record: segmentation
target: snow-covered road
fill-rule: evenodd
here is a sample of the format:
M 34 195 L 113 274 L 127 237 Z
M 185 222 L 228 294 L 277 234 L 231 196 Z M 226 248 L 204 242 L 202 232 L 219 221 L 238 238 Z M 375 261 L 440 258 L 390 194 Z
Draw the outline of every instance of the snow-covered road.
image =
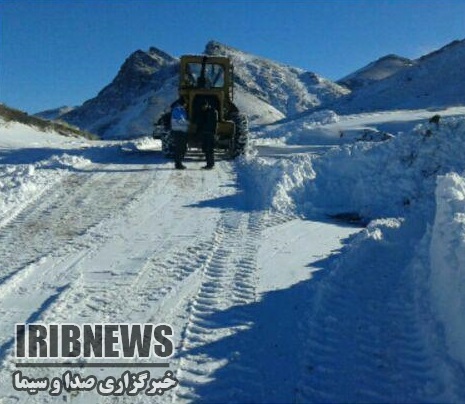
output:
M 213 172 L 201 170 L 202 161 L 194 160 L 186 162 L 189 168 L 180 173 L 156 153 L 124 156 L 113 150 L 104 163 L 91 162 L 68 172 L 13 214 L 4 216 L 0 249 L 1 262 L 0 307 L 2 370 L 1 376 L 2 396 L 10 402 L 26 397 L 11 388 L 11 372 L 14 367 L 10 349 L 14 344 L 13 332 L 15 323 L 35 322 L 56 323 L 169 323 L 175 327 L 176 355 L 170 363 L 181 384 L 175 393 L 176 399 L 222 400 L 237 396 L 261 401 L 269 397 L 262 384 L 267 377 L 261 358 L 271 355 L 260 348 L 282 339 L 266 333 L 259 344 L 254 338 L 248 342 L 234 335 L 248 333 L 261 320 L 256 317 L 272 316 L 253 309 L 267 292 L 287 288 L 311 276 L 311 269 L 306 268 L 313 254 L 302 254 L 303 243 L 325 234 L 325 225 L 332 231 L 315 251 L 319 258 L 339 247 L 339 240 L 354 231 L 328 224 L 307 225 L 281 217 L 270 217 L 267 212 L 254 209 L 253 196 L 239 190 L 233 163 L 221 160 Z M 29 375 L 56 376 L 56 369 L 32 369 Z M 284 398 L 294 396 L 294 382 L 287 381 Z M 296 329 L 282 330 L 276 318 L 276 333 L 296 334 Z M 226 339 L 230 350 L 223 347 L 219 353 L 214 347 Z M 287 307 L 291 316 L 297 302 L 288 301 Z M 85 403 L 93 393 L 89 392 L 80 397 Z M 292 368 L 290 359 L 295 354 L 289 350 L 288 368 Z M 29 400 L 46 400 L 47 396 L 33 397 Z M 226 370 L 227 377 L 219 378 L 218 373 Z M 109 371 L 105 368 L 99 376 L 105 377 Z M 91 401 L 105 400 L 95 395 Z M 273 366 L 282 367 L 278 360 Z M 207 387 L 215 379 L 214 387 Z
M 13 355 L 15 323 L 67 324 L 118 323 L 167 323 L 174 327 L 175 354 L 168 363 L 180 385 L 156 400 L 162 402 L 375 402 L 464 401 L 462 366 L 451 358 L 433 313 L 428 283 L 428 261 L 427 202 L 407 219 L 391 217 L 375 220 L 367 226 L 329 219 L 320 207 L 343 206 L 335 194 L 350 191 L 350 175 L 356 176 L 359 189 L 380 190 L 378 195 L 362 192 L 359 196 L 386 209 L 397 207 L 381 194 L 389 179 L 366 175 L 356 158 L 371 160 L 361 153 L 343 165 L 347 155 L 324 145 L 292 146 L 271 143 L 259 146 L 259 155 L 238 161 L 219 160 L 214 171 L 204 171 L 199 155 L 189 154 L 186 171 L 176 171 L 159 151 L 124 153 L 112 143 L 59 142 L 48 138 L 34 148 L 13 144 L 0 151 L 0 186 L 3 197 L 0 204 L 0 404 L 70 401 L 77 403 L 153 402 L 148 396 L 103 397 L 95 391 L 65 392 L 58 399 L 43 391 L 35 395 L 13 390 L 12 374 L 17 369 Z M 73 372 L 102 379 L 108 376 L 120 377 L 126 368 L 73 368 Z M 67 368 L 36 367 L 23 370 L 28 377 L 59 377 Z M 151 377 L 161 377 L 166 369 L 150 368 Z M 349 206 L 359 201 L 351 197 L 341 201 Z M 443 233 L 437 227 L 436 240 Z M 137 361 L 122 360 L 132 365 Z

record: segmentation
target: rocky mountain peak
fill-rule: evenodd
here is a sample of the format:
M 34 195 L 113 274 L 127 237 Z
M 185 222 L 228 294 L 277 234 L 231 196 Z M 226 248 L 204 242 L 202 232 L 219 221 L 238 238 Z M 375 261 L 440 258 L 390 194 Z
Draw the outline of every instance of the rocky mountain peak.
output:
M 151 47 L 148 52 L 140 50 L 133 52 L 125 61 L 121 67 L 115 81 L 124 81 L 122 82 L 132 81 L 135 79 L 141 79 L 145 82 L 144 78 L 148 78 L 166 65 L 174 63 L 176 59 L 164 52 L 157 49 L 158 48 Z
M 231 47 L 214 40 L 207 42 L 204 52 L 204 54 L 214 56 L 224 56 L 229 54 L 233 52 L 240 52 L 240 51 Z
M 177 60 L 175 58 L 163 51 L 155 47 L 151 46 L 149 49 L 148 54 L 149 55 L 153 58 L 158 58 L 168 63 L 171 63 Z

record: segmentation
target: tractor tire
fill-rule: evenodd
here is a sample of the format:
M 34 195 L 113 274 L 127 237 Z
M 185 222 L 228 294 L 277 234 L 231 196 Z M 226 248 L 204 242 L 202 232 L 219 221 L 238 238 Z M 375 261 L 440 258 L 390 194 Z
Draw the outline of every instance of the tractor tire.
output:
M 164 132 L 162 136 L 161 137 L 162 148 L 162 152 L 166 158 L 174 158 L 175 152 L 175 146 L 174 137 L 171 131 L 167 132 Z
M 234 158 L 245 153 L 247 149 L 249 140 L 249 134 L 248 119 L 246 114 L 236 112 L 231 115 L 231 119 L 235 124 L 235 131 L 234 136 L 232 140 L 230 149 L 231 155 Z

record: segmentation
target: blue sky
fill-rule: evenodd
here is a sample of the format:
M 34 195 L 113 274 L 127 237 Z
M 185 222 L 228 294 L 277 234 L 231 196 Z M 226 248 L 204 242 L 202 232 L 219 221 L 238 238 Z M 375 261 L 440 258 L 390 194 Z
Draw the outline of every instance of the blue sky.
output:
M 0 46 L 0 102 L 31 113 L 64 105 L 77 105 L 94 96 L 115 77 L 121 64 L 133 51 L 154 46 L 174 56 L 179 56 L 184 53 L 201 53 L 208 41 L 214 39 L 247 52 L 315 72 L 329 79 L 337 80 L 372 61 L 389 53 L 415 58 L 445 45 L 453 40 L 465 38 L 465 0 L 320 0 L 295 1 L 275 0 L 199 0 L 0 0 L 1 41 Z

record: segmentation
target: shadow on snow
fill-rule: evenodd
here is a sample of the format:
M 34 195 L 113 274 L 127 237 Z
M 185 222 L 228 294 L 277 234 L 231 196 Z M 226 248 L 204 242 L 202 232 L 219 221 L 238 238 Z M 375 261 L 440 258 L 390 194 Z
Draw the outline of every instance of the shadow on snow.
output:
M 299 402 L 299 383 L 305 371 L 311 374 L 313 364 L 305 362 L 303 351 L 311 324 L 309 316 L 318 285 L 333 261 L 336 254 L 324 260 L 315 262 L 309 264 L 314 272 L 311 279 L 300 282 L 286 289 L 266 292 L 259 301 L 246 305 L 236 305 L 224 311 L 215 313 L 205 318 L 216 330 L 236 328 L 236 332 L 213 342 L 181 352 L 180 357 L 192 358 L 194 356 L 211 358 L 213 362 L 218 361 L 227 362 L 211 374 L 211 381 L 203 384 L 182 380 L 181 385 L 193 390 L 197 402 Z

